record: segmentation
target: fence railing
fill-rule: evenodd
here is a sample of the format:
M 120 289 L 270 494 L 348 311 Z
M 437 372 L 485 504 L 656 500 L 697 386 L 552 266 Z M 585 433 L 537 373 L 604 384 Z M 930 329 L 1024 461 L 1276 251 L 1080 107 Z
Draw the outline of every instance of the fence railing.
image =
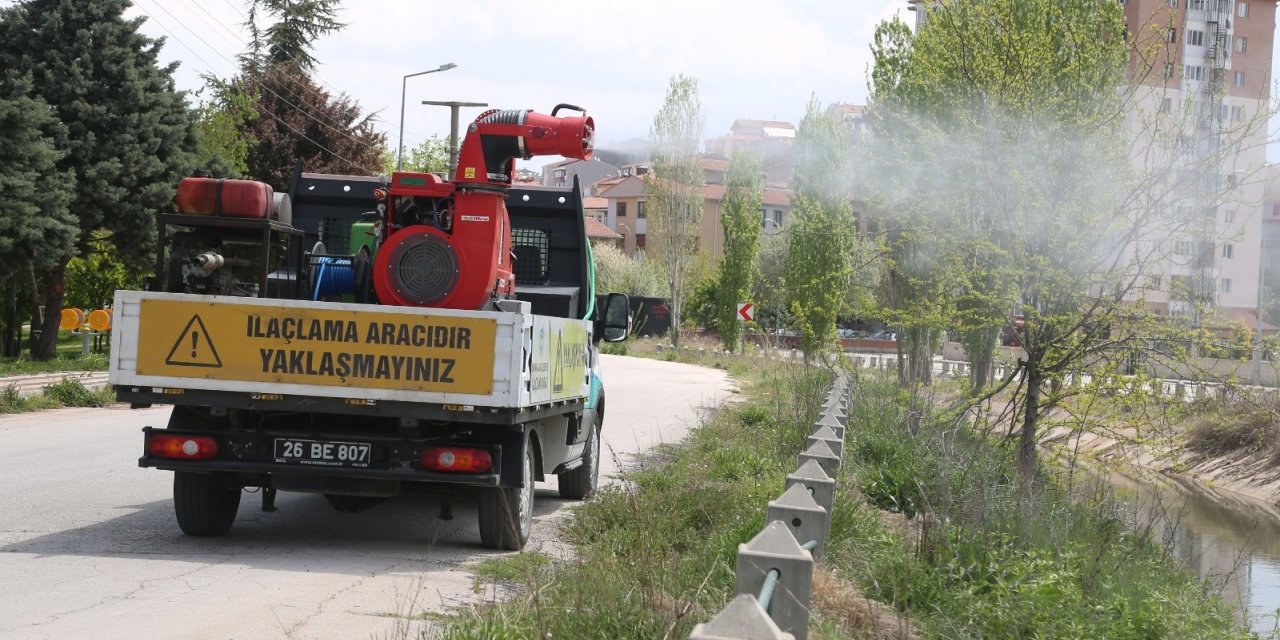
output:
M 783 493 L 767 504 L 767 526 L 748 542 L 739 545 L 736 568 L 735 598 L 708 622 L 694 627 L 689 640 L 807 640 L 814 566 L 824 555 L 830 530 L 836 478 L 841 463 L 852 382 L 845 372 L 840 372 L 828 393 L 820 415 L 799 456 L 796 470 L 787 476 Z

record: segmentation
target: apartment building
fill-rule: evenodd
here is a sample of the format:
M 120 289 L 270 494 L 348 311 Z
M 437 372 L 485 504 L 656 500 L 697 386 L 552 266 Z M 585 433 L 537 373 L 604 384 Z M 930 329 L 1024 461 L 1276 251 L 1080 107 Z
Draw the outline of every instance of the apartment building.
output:
M 648 237 L 647 202 L 644 182 L 650 176 L 648 163 L 638 163 L 623 168 L 624 175 L 605 179 L 596 184 L 600 197 L 607 201 L 605 225 L 622 236 L 621 247 L 629 255 L 645 250 Z M 714 260 L 723 254 L 723 232 L 720 221 L 724 191 L 724 175 L 729 162 L 718 158 L 704 158 L 702 162 L 704 175 L 703 212 L 698 231 L 698 247 Z M 763 228 L 766 233 L 778 231 L 789 221 L 793 191 L 781 185 L 766 183 L 763 193 L 760 214 Z
M 567 159 L 551 163 L 543 167 L 541 179 L 544 186 L 567 188 L 572 186 L 575 176 L 585 190 L 590 185 L 606 177 L 615 175 L 619 172 L 619 168 L 593 157 L 589 160 Z
M 1161 259 L 1160 270 L 1151 280 L 1163 286 L 1153 286 L 1145 297 L 1155 310 L 1177 316 L 1196 315 L 1198 306 L 1214 307 L 1219 318 L 1255 325 L 1260 304 L 1266 170 L 1266 120 L 1271 80 L 1270 66 L 1274 42 L 1276 2 L 1254 0 L 1123 0 L 1127 29 L 1136 45 L 1130 68 L 1131 78 L 1143 87 L 1138 109 L 1147 112 L 1130 118 L 1140 128 L 1150 114 L 1183 114 L 1178 146 L 1190 154 L 1187 164 L 1194 168 L 1198 188 L 1170 205 L 1169 217 L 1176 219 L 1190 210 L 1196 221 L 1180 228 L 1168 238 L 1152 238 L 1155 243 L 1165 240 L 1172 251 Z M 1143 60 L 1138 52 L 1154 57 Z

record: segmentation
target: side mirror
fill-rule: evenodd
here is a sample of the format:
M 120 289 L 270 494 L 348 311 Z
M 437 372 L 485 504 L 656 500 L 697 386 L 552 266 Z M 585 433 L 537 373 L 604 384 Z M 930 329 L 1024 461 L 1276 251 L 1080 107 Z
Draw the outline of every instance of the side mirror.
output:
M 630 305 L 629 297 L 624 294 L 612 293 L 608 296 L 604 311 L 604 324 L 602 332 L 604 342 L 622 342 L 628 337 L 631 328 Z

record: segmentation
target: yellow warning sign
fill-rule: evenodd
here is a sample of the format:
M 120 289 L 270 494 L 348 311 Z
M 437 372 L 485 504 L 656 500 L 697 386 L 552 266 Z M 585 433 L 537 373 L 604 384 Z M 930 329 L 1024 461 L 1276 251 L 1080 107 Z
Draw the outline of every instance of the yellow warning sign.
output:
M 360 311 L 281 306 L 277 307 L 231 303 L 148 299 L 140 302 L 137 371 L 139 375 L 212 379 L 234 381 L 269 382 L 488 395 L 492 391 L 496 332 L 494 319 L 391 312 L 389 307 L 371 307 Z
M 165 361 L 166 365 L 175 366 L 206 367 L 220 368 L 222 363 L 212 342 L 209 337 L 208 331 L 199 315 L 195 314 L 187 323 L 185 328 L 171 349 Z
M 566 324 L 555 331 L 552 355 L 552 374 L 551 395 L 552 399 L 562 399 L 579 395 L 584 382 L 587 366 L 587 335 L 585 327 L 577 324 Z

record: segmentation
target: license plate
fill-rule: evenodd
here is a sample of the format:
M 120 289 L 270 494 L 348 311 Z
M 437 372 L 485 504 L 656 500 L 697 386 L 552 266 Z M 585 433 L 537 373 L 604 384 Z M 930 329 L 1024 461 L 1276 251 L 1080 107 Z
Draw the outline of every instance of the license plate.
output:
M 323 441 L 277 438 L 275 442 L 275 457 L 277 462 L 293 463 L 316 466 L 349 467 L 369 467 L 372 446 L 368 443 L 331 441 Z

